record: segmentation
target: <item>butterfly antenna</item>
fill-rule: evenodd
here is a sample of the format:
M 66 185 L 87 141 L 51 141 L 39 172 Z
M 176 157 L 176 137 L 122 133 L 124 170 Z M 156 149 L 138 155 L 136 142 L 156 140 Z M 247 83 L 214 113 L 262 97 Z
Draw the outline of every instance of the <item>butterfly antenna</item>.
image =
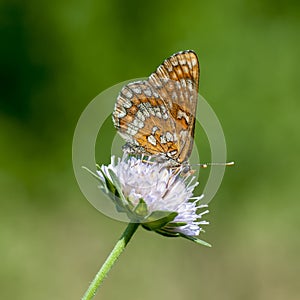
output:
M 210 166 L 233 166 L 235 164 L 232 160 L 232 162 L 220 163 L 210 163 L 196 164 L 196 165 L 201 167 L 202 168 L 206 168 Z

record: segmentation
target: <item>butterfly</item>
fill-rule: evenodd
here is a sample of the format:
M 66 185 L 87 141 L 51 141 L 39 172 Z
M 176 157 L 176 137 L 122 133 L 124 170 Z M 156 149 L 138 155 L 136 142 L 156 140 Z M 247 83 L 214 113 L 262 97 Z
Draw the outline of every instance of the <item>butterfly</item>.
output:
M 114 125 L 118 132 L 126 142 L 125 149 L 129 152 L 135 154 L 142 154 L 156 156 L 163 160 L 172 162 L 171 164 L 180 165 L 187 162 L 192 151 L 195 127 L 195 119 L 197 104 L 200 68 L 197 56 L 195 52 L 191 50 L 186 50 L 174 54 L 165 60 L 148 79 L 129 83 L 122 88 L 117 98 L 113 112 L 112 117 Z

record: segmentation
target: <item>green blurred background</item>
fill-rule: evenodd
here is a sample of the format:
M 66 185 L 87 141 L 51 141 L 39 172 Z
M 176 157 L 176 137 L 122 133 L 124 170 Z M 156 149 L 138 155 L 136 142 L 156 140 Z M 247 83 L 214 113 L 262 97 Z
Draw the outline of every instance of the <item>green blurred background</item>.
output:
M 299 229 L 299 177 L 300 47 L 300 2 L 295 0 L 281 1 L 262 0 L 196 1 L 77 1 L 23 1 L 1 0 L 1 44 L 0 170 L 1 198 L 0 221 L 0 299 L 79 299 L 126 225 L 108 218 L 93 208 L 80 192 L 73 174 L 71 157 L 73 132 L 82 110 L 101 91 L 121 81 L 149 75 L 164 58 L 179 50 L 194 49 L 198 54 L 201 65 L 200 91 L 214 109 L 222 123 L 227 142 L 228 159 L 236 161 L 236 166 L 227 170 L 220 190 L 210 205 L 209 225 L 202 238 L 213 244 L 213 248 L 208 249 L 181 239 L 168 239 L 140 229 L 117 264 L 113 269 L 95 299 L 223 299 L 299 299 L 300 252 Z

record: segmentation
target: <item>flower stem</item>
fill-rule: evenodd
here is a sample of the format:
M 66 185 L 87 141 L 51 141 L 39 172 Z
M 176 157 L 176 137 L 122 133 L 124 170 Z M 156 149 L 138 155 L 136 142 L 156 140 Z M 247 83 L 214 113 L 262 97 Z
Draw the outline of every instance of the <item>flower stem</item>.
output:
M 98 272 L 89 286 L 87 290 L 82 298 L 82 300 L 88 300 L 92 299 L 95 295 L 98 288 L 101 284 L 116 261 L 125 248 L 126 246 L 137 229 L 139 225 L 139 223 L 129 223 L 127 227 L 115 246 Z

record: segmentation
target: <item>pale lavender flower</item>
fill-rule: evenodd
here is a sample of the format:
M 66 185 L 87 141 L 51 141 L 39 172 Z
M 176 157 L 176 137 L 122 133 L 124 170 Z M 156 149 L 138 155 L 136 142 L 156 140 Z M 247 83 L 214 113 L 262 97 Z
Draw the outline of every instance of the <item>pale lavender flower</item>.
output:
M 124 155 L 122 159 L 116 160 L 112 155 L 111 162 L 108 166 L 102 165 L 97 174 L 102 183 L 101 187 L 108 193 L 115 202 L 119 211 L 126 212 L 133 222 L 140 222 L 144 228 L 155 231 L 166 236 L 182 236 L 202 244 L 209 245 L 195 237 L 202 231 L 202 226 L 209 222 L 202 220 L 202 216 L 208 212 L 207 205 L 199 203 L 204 195 L 194 197 L 193 194 L 194 189 L 198 184 L 190 171 L 184 172 L 182 167 L 173 168 L 167 163 L 161 163 L 146 157 L 136 158 L 136 157 Z

